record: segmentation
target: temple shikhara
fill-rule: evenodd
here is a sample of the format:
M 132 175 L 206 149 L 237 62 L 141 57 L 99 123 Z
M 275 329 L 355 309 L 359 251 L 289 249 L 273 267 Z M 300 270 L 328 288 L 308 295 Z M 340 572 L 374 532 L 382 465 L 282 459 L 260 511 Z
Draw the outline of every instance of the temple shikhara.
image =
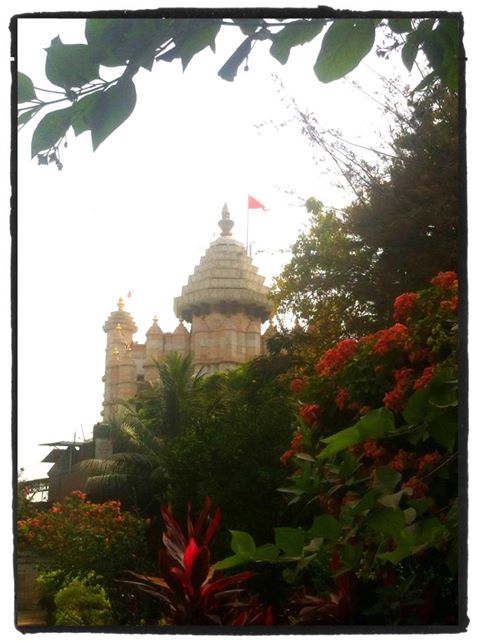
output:
M 146 334 L 145 344 L 133 340 L 138 329 L 123 300 L 119 299 L 116 310 L 112 312 L 103 327 L 106 334 L 106 356 L 104 381 L 103 422 L 95 427 L 93 439 L 78 443 L 68 441 L 45 444 L 54 448 L 43 461 L 54 463 L 49 472 L 49 500 L 59 500 L 73 489 L 84 487 L 86 473 L 74 469 L 74 464 L 86 458 L 104 458 L 113 452 L 105 425 L 120 414 L 122 402 L 133 398 L 141 385 L 159 378 L 156 363 L 161 362 L 165 355 L 172 352 L 182 355 L 191 354 L 196 372 L 208 374 L 237 366 L 265 353 L 267 339 L 275 332 L 271 323 L 262 335 L 262 324 L 270 318 L 272 310 L 264 280 L 254 265 L 244 245 L 232 236 L 233 221 L 225 204 L 219 222 L 220 236 L 209 246 L 173 304 L 179 323 L 174 332 L 163 332 L 156 317 Z
M 233 238 L 232 231 L 234 223 L 225 204 L 219 223 L 221 235 L 212 242 L 189 278 L 180 295 L 174 299 L 174 311 L 180 322 L 174 332 L 163 332 L 156 317 L 146 335 L 146 341 L 142 344 L 132 341 L 137 327 L 131 315 L 126 311 L 122 298 L 118 303 L 118 309 L 111 313 L 103 328 L 107 335 L 104 405 L 102 414 L 105 421 L 116 415 L 119 400 L 131 399 L 135 394 L 140 383 L 152 381 L 159 375 L 154 363 L 160 361 L 169 351 L 184 355 L 191 353 L 195 369 L 206 374 L 236 366 L 264 353 L 266 337 L 261 335 L 261 325 L 270 317 L 271 307 L 268 297 L 268 289 L 243 244 Z M 185 324 L 190 324 L 189 330 Z

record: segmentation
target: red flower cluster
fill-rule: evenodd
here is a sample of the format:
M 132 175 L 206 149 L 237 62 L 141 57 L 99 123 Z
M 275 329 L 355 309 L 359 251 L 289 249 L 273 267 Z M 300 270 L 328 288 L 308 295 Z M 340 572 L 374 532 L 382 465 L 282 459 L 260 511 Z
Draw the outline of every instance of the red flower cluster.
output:
M 388 464 L 388 468 L 389 467 L 398 472 L 403 473 L 405 470 L 407 468 L 413 464 L 413 459 L 411 454 L 404 450 L 400 449 Z
M 315 371 L 321 376 L 329 376 L 341 370 L 346 360 L 350 358 L 356 354 L 358 347 L 358 341 L 355 339 L 344 339 L 337 343 L 337 345 L 324 353 L 322 357 L 315 367 Z
M 373 346 L 373 351 L 377 354 L 384 355 L 397 348 L 404 349 L 408 338 L 408 328 L 404 325 L 396 322 L 396 324 L 384 330 L 379 331 L 375 336 L 374 334 L 375 342 Z
M 454 296 L 451 300 L 444 300 L 440 302 L 440 309 L 443 311 L 452 312 L 450 313 L 456 314 L 458 310 L 458 296 Z
M 335 403 L 337 407 L 342 411 L 345 407 L 347 403 L 348 399 L 348 391 L 344 388 L 339 388 L 336 395 L 335 399 Z
M 385 407 L 386 407 L 394 412 L 400 412 L 404 405 L 406 391 L 411 387 L 411 378 L 413 370 L 409 368 L 402 368 L 394 371 L 394 377 L 397 385 L 389 392 L 385 394 L 383 400 Z
M 299 407 L 298 414 L 300 418 L 307 426 L 312 427 L 315 423 L 319 421 L 321 413 L 321 407 L 317 404 L 304 404 Z
M 364 442 L 360 446 L 361 452 L 367 457 L 373 460 L 376 464 L 381 462 L 384 458 L 386 454 L 386 451 L 384 447 L 378 445 L 377 440 L 369 440 Z
M 300 393 L 303 389 L 305 384 L 305 378 L 296 378 L 291 381 L 289 385 L 291 391 L 296 394 Z
M 417 463 L 418 469 L 421 473 L 426 467 L 435 466 L 441 461 L 442 457 L 438 451 L 433 451 L 435 452 L 425 454 L 417 459 Z
M 394 304 L 394 320 L 398 322 L 406 320 L 411 314 L 411 313 L 415 307 L 418 297 L 416 293 L 412 292 L 408 292 L 400 295 L 395 299 Z
M 458 281 L 456 273 L 452 271 L 447 272 L 440 272 L 431 280 L 431 284 L 437 286 L 443 290 L 449 290 L 452 288 L 458 288 Z
M 296 431 L 293 436 L 290 444 L 291 448 L 282 454 L 280 458 L 280 462 L 285 466 L 289 460 L 297 453 L 303 451 L 303 436 L 300 431 Z
M 415 476 L 412 477 L 400 487 L 403 489 L 412 489 L 412 493 L 411 497 L 414 499 L 417 499 L 425 497 L 428 491 L 427 485 Z
M 424 370 L 421 376 L 415 381 L 414 385 L 414 389 L 417 390 L 425 388 L 432 378 L 434 371 L 434 366 L 427 366 Z
M 75 490 L 71 492 L 71 496 L 76 497 L 83 501 L 86 500 L 87 495 L 86 494 L 85 492 L 79 490 Z

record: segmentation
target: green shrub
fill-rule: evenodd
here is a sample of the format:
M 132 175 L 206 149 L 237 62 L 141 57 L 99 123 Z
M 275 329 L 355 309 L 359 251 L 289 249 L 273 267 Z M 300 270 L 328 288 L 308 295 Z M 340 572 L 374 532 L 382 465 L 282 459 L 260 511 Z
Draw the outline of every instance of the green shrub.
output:
M 106 626 L 113 623 L 111 605 L 104 588 L 95 582 L 95 574 L 91 573 L 82 578 L 75 578 L 57 593 L 55 597 L 56 615 L 55 622 L 56 626 Z

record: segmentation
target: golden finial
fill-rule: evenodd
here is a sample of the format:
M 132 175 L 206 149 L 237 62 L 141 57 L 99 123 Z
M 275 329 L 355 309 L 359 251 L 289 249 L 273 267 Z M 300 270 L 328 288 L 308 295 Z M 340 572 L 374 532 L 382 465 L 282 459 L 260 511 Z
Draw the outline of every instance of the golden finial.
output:
M 119 311 L 123 311 L 125 307 L 125 304 L 122 297 L 119 297 L 119 299 L 117 303 L 118 309 Z
M 156 325 L 158 324 L 158 317 L 155 315 L 153 318 L 153 324 Z

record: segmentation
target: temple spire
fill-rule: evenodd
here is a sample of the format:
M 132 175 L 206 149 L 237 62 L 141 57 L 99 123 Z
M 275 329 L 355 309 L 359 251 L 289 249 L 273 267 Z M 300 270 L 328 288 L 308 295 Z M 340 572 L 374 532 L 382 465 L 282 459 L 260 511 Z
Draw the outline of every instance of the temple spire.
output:
M 234 221 L 230 219 L 230 215 L 227 204 L 225 203 L 222 210 L 222 218 L 217 222 L 221 230 L 221 236 L 231 236 L 231 231 L 234 225 Z

